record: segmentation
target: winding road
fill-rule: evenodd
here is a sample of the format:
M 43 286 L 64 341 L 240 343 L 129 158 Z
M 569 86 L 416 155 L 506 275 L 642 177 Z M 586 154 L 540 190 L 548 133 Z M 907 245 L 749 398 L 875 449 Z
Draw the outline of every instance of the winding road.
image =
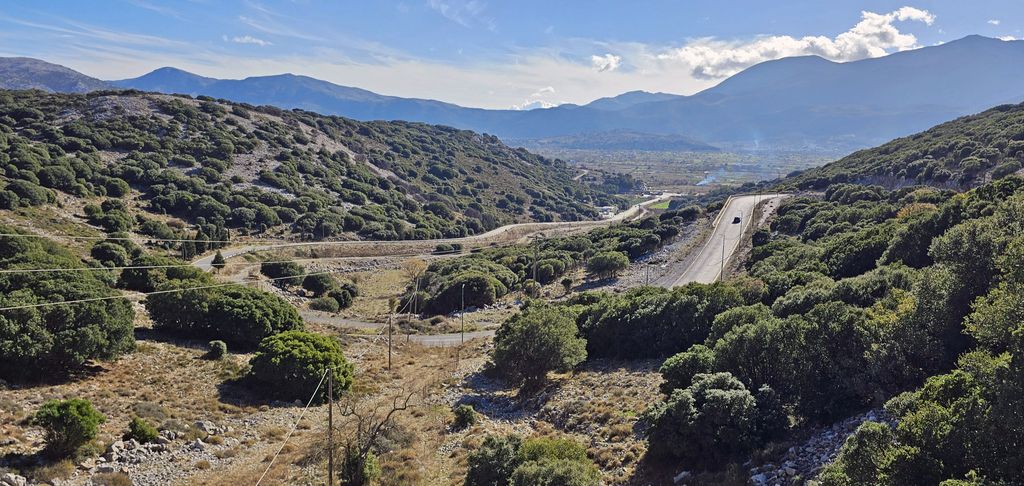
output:
M 222 256 L 226 259 L 257 251 L 303 247 L 348 248 L 362 257 L 387 256 L 400 252 L 419 251 L 428 254 L 439 244 L 461 244 L 467 248 L 499 242 L 512 242 L 533 234 L 546 233 L 571 232 L 606 226 L 619 222 L 643 216 L 647 211 L 647 207 L 679 194 L 666 193 L 632 206 L 608 218 L 599 220 L 547 222 L 509 224 L 478 235 L 458 238 L 423 240 L 377 241 L 334 241 L 288 242 L 246 245 L 221 249 Z M 205 271 L 210 271 L 215 253 L 193 260 L 192 264 Z

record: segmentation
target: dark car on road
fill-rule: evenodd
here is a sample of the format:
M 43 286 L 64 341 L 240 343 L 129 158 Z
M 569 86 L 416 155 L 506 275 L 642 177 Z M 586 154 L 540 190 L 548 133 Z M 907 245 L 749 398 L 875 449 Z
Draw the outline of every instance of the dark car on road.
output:
M 737 216 L 732 220 L 732 224 L 736 224 L 740 223 L 741 219 L 739 216 Z

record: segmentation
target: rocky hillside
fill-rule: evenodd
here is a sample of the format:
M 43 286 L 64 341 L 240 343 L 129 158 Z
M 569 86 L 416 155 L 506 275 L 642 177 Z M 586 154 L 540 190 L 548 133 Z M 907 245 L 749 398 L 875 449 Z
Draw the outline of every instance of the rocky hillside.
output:
M 1024 104 L 999 106 L 975 115 L 963 117 L 934 127 L 924 132 L 894 140 L 875 148 L 858 151 L 842 159 L 822 167 L 809 170 L 786 180 L 783 185 L 791 188 L 808 189 L 822 189 L 833 183 L 851 182 L 879 184 L 891 187 L 919 184 L 956 188 L 968 188 L 1018 172 L 1024 163 Z
M 302 236 L 308 238 L 420 239 L 471 235 L 511 222 L 569 220 L 597 217 L 592 205 L 615 204 L 617 199 L 598 194 L 572 181 L 573 171 L 562 162 L 504 146 L 496 137 L 444 127 L 398 122 L 358 122 L 344 118 L 231 103 L 211 99 L 131 92 L 99 91 L 83 95 L 48 94 L 38 91 L 0 91 L 0 208 L 11 209 L 70 199 L 83 207 L 90 222 L 109 231 L 139 231 L 166 235 L 167 229 L 155 221 L 169 215 L 188 222 L 251 233 Z
M 83 93 L 91 91 L 110 88 L 111 86 L 105 82 L 78 72 L 66 67 L 31 58 L 15 57 L 11 58 L 0 58 L 0 89 L 38 89 L 49 92 L 72 93 Z

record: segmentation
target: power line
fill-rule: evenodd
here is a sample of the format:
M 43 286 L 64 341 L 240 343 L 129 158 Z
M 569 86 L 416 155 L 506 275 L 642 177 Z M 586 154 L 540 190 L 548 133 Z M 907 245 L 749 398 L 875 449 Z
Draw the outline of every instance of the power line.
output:
M 281 446 L 272 458 L 266 469 L 257 482 L 255 486 L 259 486 L 270 470 L 277 458 L 281 453 L 294 433 L 309 407 L 310 407 L 326 377 L 331 370 L 328 368 L 323 374 L 308 402 L 301 412 L 298 418 L 285 438 Z
M 126 294 L 55 302 L 50 302 L 4 307 L 0 308 L 0 312 L 14 310 L 43 307 L 57 305 L 65 305 L 119 299 L 123 298 L 127 299 L 144 298 L 153 295 L 157 295 L 194 290 L 199 290 L 237 285 L 242 285 L 267 281 L 273 281 L 291 279 L 316 275 L 342 273 L 346 270 L 336 270 L 332 271 L 316 272 L 291 276 L 262 279 L 243 280 L 238 282 L 231 282 L 182 288 L 162 290 L 143 293 Z
M 298 258 L 286 260 L 251 262 L 225 262 L 224 266 L 254 266 L 266 263 L 270 264 L 296 262 L 330 261 L 360 258 L 381 258 L 424 255 L 429 256 L 441 256 L 464 253 L 469 254 L 466 250 L 449 250 L 451 251 L 433 252 L 426 254 L 422 252 L 396 253 L 384 255 L 363 257 L 355 256 Z M 94 267 L 52 268 L 18 269 L 0 269 L 0 274 L 31 273 L 39 273 L 73 271 L 90 271 L 152 269 L 177 268 L 195 266 L 196 262 L 191 263 L 156 265 L 118 266 L 107 267 L 103 266 Z M 516 245 L 511 244 L 491 246 L 487 248 L 503 248 Z

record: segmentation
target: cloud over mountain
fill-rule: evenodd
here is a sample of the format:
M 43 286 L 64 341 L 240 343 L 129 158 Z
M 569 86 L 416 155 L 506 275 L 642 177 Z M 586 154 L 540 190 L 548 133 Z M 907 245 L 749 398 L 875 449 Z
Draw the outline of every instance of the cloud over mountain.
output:
M 710 38 L 697 39 L 681 47 L 668 50 L 658 55 L 659 60 L 682 63 L 692 68 L 692 75 L 701 78 L 710 79 L 727 77 L 755 64 L 779 58 L 806 55 L 816 55 L 830 60 L 843 62 L 882 56 L 893 50 L 900 51 L 918 47 L 917 38 L 912 34 L 901 32 L 894 23 L 912 21 L 931 25 L 936 17 L 926 10 L 906 6 L 891 12 L 882 14 L 862 10 L 860 22 L 847 31 L 832 38 L 825 36 L 806 36 L 798 38 L 785 35 L 762 36 L 749 41 L 727 41 Z

